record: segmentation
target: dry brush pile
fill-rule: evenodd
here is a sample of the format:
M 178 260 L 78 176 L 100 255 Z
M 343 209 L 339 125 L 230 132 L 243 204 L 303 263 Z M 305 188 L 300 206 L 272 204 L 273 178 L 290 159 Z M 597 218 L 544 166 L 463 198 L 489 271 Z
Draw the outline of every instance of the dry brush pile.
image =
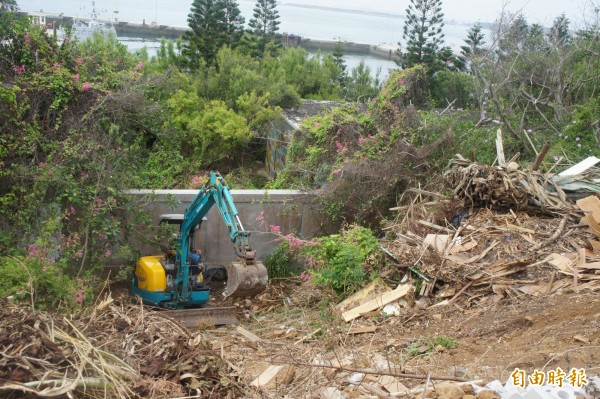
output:
M 137 397 L 177 397 L 196 395 L 203 397 L 226 398 L 243 397 L 246 390 L 235 374 L 216 352 L 198 335 L 192 335 L 175 322 L 161 316 L 160 312 L 146 310 L 140 305 L 117 306 L 110 297 L 95 305 L 89 313 L 71 318 L 32 311 L 26 308 L 13 306 L 2 306 L 0 310 L 0 396 L 10 398 L 39 396 L 44 397 L 93 397 L 97 396 L 130 398 Z

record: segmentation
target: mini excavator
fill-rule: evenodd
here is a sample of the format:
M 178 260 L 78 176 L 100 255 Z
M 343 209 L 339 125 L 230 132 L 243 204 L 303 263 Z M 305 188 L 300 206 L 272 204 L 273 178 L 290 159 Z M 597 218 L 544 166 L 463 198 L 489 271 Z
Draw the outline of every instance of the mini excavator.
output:
M 257 295 L 265 289 L 268 280 L 267 271 L 264 265 L 256 259 L 256 254 L 249 242 L 249 234 L 242 225 L 230 191 L 223 177 L 218 172 L 210 172 L 209 180 L 200 190 L 183 215 L 177 221 L 176 215 L 170 215 L 170 221 L 180 225 L 179 231 L 174 248 L 166 250 L 164 255 L 145 256 L 139 259 L 131 285 L 132 294 L 140 297 L 145 304 L 172 310 L 167 312 L 169 316 L 179 320 L 188 327 L 203 322 L 215 324 L 230 324 L 236 321 L 234 307 L 201 307 L 209 301 L 210 289 L 210 281 L 213 274 L 204 262 L 197 262 L 198 257 L 194 255 L 194 234 L 211 208 L 215 205 L 227 227 L 238 260 L 225 265 L 227 279 L 224 296 L 244 297 Z

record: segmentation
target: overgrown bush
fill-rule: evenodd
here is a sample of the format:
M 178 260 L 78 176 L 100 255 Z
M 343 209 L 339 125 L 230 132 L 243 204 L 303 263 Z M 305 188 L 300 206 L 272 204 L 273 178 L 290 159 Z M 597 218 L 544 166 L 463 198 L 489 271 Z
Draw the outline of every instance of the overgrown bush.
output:
M 379 243 L 371 230 L 357 225 L 353 225 L 341 231 L 340 233 L 318 238 L 310 245 L 304 246 L 302 253 L 306 260 L 312 274 L 314 283 L 333 289 L 335 293 L 343 297 L 348 296 L 364 287 L 369 281 L 377 276 L 377 267 L 383 259 L 380 255 Z
M 265 266 L 266 266 L 269 278 L 283 278 L 292 276 L 293 274 L 291 267 L 293 263 L 293 255 L 290 249 L 287 241 L 282 241 L 271 254 L 269 254 L 265 260 Z

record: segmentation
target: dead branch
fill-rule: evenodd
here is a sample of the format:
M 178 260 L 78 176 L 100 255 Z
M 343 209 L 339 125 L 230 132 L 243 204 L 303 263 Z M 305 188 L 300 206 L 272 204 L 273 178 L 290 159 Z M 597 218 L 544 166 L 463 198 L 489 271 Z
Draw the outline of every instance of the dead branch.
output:
M 538 251 L 548 245 L 555 241 L 558 237 L 560 237 L 563 232 L 570 215 L 570 213 L 566 213 L 558 226 L 558 227 L 554 234 L 549 238 L 541 243 L 537 245 L 532 248 L 532 251 Z
M 425 375 L 398 373 L 392 371 L 368 369 L 361 369 L 332 365 L 316 364 L 301 362 L 272 361 L 272 363 L 281 365 L 286 364 L 297 366 L 302 366 L 311 367 L 332 369 L 349 372 L 384 376 L 384 375 L 401 378 L 426 380 L 429 376 Z M 469 379 L 446 376 L 437 376 L 431 375 L 430 380 L 446 381 L 465 382 L 471 381 Z

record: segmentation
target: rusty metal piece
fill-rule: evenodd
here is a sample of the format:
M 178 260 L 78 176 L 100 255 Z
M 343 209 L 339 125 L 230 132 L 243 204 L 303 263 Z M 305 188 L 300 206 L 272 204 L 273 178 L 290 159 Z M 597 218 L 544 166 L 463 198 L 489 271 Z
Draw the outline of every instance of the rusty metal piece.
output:
M 254 296 L 264 291 L 268 282 L 268 276 L 266 268 L 261 262 L 232 262 L 226 267 L 227 271 L 227 282 L 226 289 L 223 294 L 225 297 L 232 296 L 237 297 Z
M 165 316 L 178 322 L 183 326 L 187 328 L 192 328 L 203 325 L 220 325 L 233 324 L 237 323 L 237 308 L 233 306 L 229 307 L 206 307 L 189 309 L 173 310 L 159 311 L 157 315 Z

